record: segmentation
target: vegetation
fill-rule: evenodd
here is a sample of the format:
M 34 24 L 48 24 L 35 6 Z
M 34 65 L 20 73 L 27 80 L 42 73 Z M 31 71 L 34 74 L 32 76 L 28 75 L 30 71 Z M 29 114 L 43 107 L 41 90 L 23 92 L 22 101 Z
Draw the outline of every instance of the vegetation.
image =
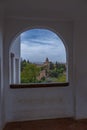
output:
M 26 61 L 28 60 L 21 60 L 21 83 L 44 83 L 51 82 L 49 83 L 54 82 L 66 82 L 66 68 L 65 64 L 56 62 L 57 63 L 48 62 L 50 61 L 44 62 L 45 63 L 38 65 L 40 64 L 35 64 L 28 61 L 30 60 Z
M 24 83 L 33 83 L 37 82 L 36 76 L 37 78 L 38 74 L 39 76 L 40 68 L 38 67 L 34 64 L 27 62 L 29 61 L 23 60 L 21 63 L 21 82 Z

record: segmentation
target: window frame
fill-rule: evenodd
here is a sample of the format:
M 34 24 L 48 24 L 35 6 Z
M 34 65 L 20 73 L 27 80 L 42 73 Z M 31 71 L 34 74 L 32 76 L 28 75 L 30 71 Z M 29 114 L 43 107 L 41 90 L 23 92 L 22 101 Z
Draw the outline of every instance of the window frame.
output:
M 41 88 L 54 87 L 65 87 L 69 86 L 68 77 L 68 65 L 67 67 L 67 72 L 66 70 L 67 75 L 66 73 L 66 78 L 67 78 L 65 82 L 59 82 L 45 83 L 24 83 L 14 84 L 10 84 L 10 88 L 13 89 L 27 88 Z M 53 32 L 57 35 L 59 34 L 55 33 L 55 31 L 52 31 L 50 28 L 49 30 Z M 64 45 L 64 47 L 65 45 L 62 39 L 60 38 L 62 41 Z M 67 60 L 67 56 L 66 57 L 66 62 Z M 67 50 L 66 52 L 66 56 L 67 54 Z M 66 47 L 65 47 L 65 51 L 66 49 Z M 33 29 L 34 29 L 34 28 L 33 27 Z M 42 29 L 42 28 L 41 27 L 41 29 Z
M 10 88 L 12 89 L 16 89 L 27 88 L 41 88 L 54 87 L 65 87 L 69 86 L 69 82 L 65 82 L 63 83 L 37 83 L 23 84 L 10 84 Z

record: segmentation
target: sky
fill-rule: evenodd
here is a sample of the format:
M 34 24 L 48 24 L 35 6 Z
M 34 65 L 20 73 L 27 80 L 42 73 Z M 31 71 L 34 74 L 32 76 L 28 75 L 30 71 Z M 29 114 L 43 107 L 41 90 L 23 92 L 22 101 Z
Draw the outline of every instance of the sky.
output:
M 21 35 L 21 55 L 22 59 L 26 59 L 33 63 L 38 62 L 44 62 L 47 57 L 50 60 L 48 61 L 57 62 L 55 61 L 60 62 L 66 62 L 66 56 L 65 47 L 63 43 L 59 37 L 53 32 L 47 29 L 32 29 L 30 30 L 29 30 L 25 32 L 24 31 Z

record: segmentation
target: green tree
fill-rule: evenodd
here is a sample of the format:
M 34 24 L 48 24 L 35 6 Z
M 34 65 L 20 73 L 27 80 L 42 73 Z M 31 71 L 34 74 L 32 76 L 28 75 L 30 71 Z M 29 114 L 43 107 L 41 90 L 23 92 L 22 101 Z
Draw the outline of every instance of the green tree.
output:
M 58 77 L 58 72 L 54 69 L 55 70 L 50 70 L 49 72 L 49 76 L 52 77 Z
M 22 72 L 25 67 L 27 62 L 24 58 L 24 60 L 22 59 L 21 59 L 21 70 Z
M 21 83 L 33 83 L 37 82 L 37 77 L 39 74 L 40 70 L 39 66 L 38 68 L 35 64 L 27 63 L 26 61 L 26 64 L 23 69 L 21 73 Z
M 49 69 L 52 70 L 54 69 L 54 65 L 53 62 L 50 62 Z

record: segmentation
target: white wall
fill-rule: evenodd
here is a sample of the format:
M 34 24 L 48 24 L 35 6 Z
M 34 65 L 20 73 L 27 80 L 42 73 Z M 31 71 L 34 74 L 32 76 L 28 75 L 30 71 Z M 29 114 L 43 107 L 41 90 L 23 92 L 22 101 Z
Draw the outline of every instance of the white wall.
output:
M 20 37 L 18 37 L 14 40 L 13 41 L 10 47 L 10 54 L 11 52 L 15 54 L 15 58 L 20 58 Z
M 13 41 L 10 47 L 9 56 L 9 63 L 10 71 L 9 69 L 10 77 L 10 82 L 11 84 L 16 83 L 16 84 L 20 83 L 20 59 L 21 61 L 20 52 L 20 37 L 18 37 L 14 40 Z
M 4 14 L 3 16 L 3 11 L 0 7 L 0 130 L 3 128 L 5 121 L 5 117 L 4 112 L 5 114 L 4 107 L 4 94 L 3 81 L 3 24 L 4 26 L 3 20 Z
M 2 37 L 1 32 L 2 34 L 1 28 L 0 26 L 0 129 L 1 127 L 1 123 L 2 115 L 1 117 L 2 109 L 1 103 L 2 105 L 1 101 L 2 102 L 1 94 L 2 96 L 1 90 L 2 92 L 1 88 L 2 90 L 2 76 L 1 78 L 2 72 L 2 60 L 1 62 L 2 56 L 2 50 L 1 52 L 2 48 Z M 0 22 L 1 23 L 1 20 Z M 0 25 L 1 25 L 2 24 L 0 24 Z
M 61 88 L 62 87 L 57 88 L 53 87 L 54 88 L 43 88 L 21 89 L 16 89 L 10 90 L 10 94 L 11 100 L 10 99 L 11 107 L 12 108 L 8 108 L 8 112 L 7 119 L 8 121 L 27 120 L 44 119 L 56 118 L 63 117 L 72 117 L 73 115 L 72 97 L 71 86 L 67 86 L 69 87 Z
M 73 103 L 74 105 L 73 98 L 73 79 L 72 75 L 73 63 L 73 43 L 72 45 L 73 34 L 72 30 L 73 26 L 71 22 L 67 22 L 49 21 L 43 21 L 23 20 L 7 19 L 6 24 L 5 39 L 4 50 L 5 48 L 4 63 L 4 74 L 5 84 L 4 82 L 6 95 L 5 98 L 5 103 L 6 119 L 7 123 L 9 121 L 24 120 L 43 119 L 49 118 L 68 117 L 73 117 L 74 113 L 74 108 Z M 17 33 L 21 32 L 27 28 L 28 29 L 32 27 L 39 27 L 37 26 L 53 29 L 57 32 L 58 32 L 65 42 L 68 48 L 69 74 L 69 79 L 70 85 L 66 87 L 62 87 L 45 88 L 19 89 L 10 89 L 9 84 L 9 62 L 8 57 L 9 59 L 8 48 L 9 50 L 8 46 L 10 45 L 10 42 L 14 37 Z
M 62 21 L 58 21 L 49 19 L 45 20 L 37 19 L 35 21 L 35 18 L 31 20 L 27 19 L 16 18 L 8 18 L 3 21 L 3 17 L 2 19 L 3 14 L 0 8 L 0 129 L 1 129 L 4 123 L 9 121 L 26 120 L 43 119 L 50 118 L 69 117 L 73 117 L 77 119 L 80 119 L 87 118 L 87 65 L 87 21 L 78 21 L 74 22 Z M 60 34 L 60 35 L 66 43 L 68 50 L 69 75 L 69 86 L 65 87 L 42 88 L 22 89 L 10 89 L 9 82 L 9 50 L 11 42 L 14 38 L 16 36 L 21 32 L 29 28 L 36 27 L 40 27 L 38 26 L 46 27 L 52 29 L 53 29 Z M 4 24 L 4 34 L 3 31 L 3 22 Z
M 74 68 L 73 66 L 74 72 L 74 77 L 75 93 L 75 115 L 77 119 L 79 118 L 83 119 L 81 118 L 87 118 L 87 21 L 78 21 L 75 23 L 74 36 L 74 46 L 73 50 L 74 54 L 73 52 L 74 56 Z

